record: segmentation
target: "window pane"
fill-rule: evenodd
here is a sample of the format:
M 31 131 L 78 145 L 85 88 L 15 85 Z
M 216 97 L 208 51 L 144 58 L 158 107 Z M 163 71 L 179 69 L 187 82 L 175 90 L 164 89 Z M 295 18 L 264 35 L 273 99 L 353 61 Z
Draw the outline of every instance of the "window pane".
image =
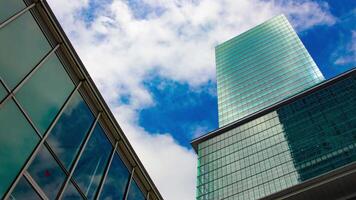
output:
M 32 187 L 24 177 L 22 177 L 14 189 L 9 199 L 14 200 L 24 200 L 22 199 L 31 200 L 41 200 L 41 199 L 34 189 Z
M 90 138 L 76 169 L 74 173 L 74 177 L 79 186 L 87 197 L 89 199 L 93 199 L 102 175 L 110 154 L 112 147 L 110 143 L 106 137 L 100 125 L 97 125 L 94 130 Z
M 74 86 L 65 70 L 64 69 L 56 55 L 52 55 L 49 59 L 25 84 L 16 95 L 21 104 L 25 109 L 28 113 L 42 134 L 44 133 L 58 112 L 60 108 L 71 92 L 74 88 Z
M 0 165 L 0 199 L 13 180 L 16 176 L 37 143 L 38 139 L 38 136 L 12 100 L 11 99 L 0 108 Z
M 25 8 L 25 5 L 22 0 L 1 0 L 0 3 L 0 23 L 4 21 L 22 9 Z
M 42 33 L 40 29 L 30 13 L 28 12 L 19 17 L 14 21 L 4 27 L 0 29 L 0 75 L 11 89 L 32 69 L 51 48 L 45 37 Z
M 110 168 L 107 176 L 105 182 L 100 198 L 101 199 L 123 199 L 124 194 L 127 183 L 129 179 L 130 174 L 128 170 L 118 155 L 119 154 L 115 154 Z
M 55 153 L 61 160 L 68 170 L 73 160 L 79 149 L 79 147 L 83 140 L 91 125 L 94 120 L 93 114 L 91 112 L 89 108 L 80 95 L 79 92 L 76 92 L 58 121 L 53 129 L 50 134 L 47 140 L 50 145 Z
M 32 177 L 41 188 L 49 199 L 55 199 L 56 196 L 65 178 L 65 174 L 64 173 L 52 156 L 47 149 L 43 145 L 28 169 L 28 171 Z
M 128 197 L 127 199 L 130 200 L 145 200 L 144 194 L 142 192 L 139 188 L 136 182 L 134 181 L 136 180 L 132 180 L 129 190 Z
M 61 199 L 68 200 L 78 200 L 83 199 L 79 192 L 78 191 L 73 185 L 71 182 L 69 182 L 66 189 L 65 190 L 62 197 L 64 197 Z

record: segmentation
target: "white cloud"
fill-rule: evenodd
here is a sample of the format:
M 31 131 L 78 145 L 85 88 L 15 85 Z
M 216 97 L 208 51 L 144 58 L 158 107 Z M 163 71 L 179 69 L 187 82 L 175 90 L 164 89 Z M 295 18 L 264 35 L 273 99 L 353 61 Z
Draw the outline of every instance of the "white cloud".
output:
M 348 44 L 347 44 L 345 49 L 340 49 L 335 53 L 343 52 L 344 55 L 340 57 L 335 60 L 335 64 L 339 65 L 354 64 L 356 63 L 356 30 L 352 30 L 354 31 L 351 31 L 351 39 Z
M 196 156 L 193 151 L 177 144 L 169 133 L 163 134 L 148 133 L 138 125 L 138 114 L 140 110 L 155 104 L 151 94 L 143 85 L 143 81 L 153 74 L 175 81 L 184 82 L 196 88 L 210 81 L 215 81 L 214 46 L 274 16 L 284 12 L 290 17 L 300 31 L 316 25 L 331 25 L 334 19 L 328 11 L 327 4 L 319 4 L 309 1 L 281 3 L 277 1 L 239 0 L 225 0 L 217 1 L 213 0 L 191 1 L 143 0 L 145 7 L 141 9 L 135 9 L 135 14 L 125 1 L 115 0 L 104 4 L 100 10 L 96 10 L 93 20 L 89 24 L 81 14 L 90 6 L 88 0 L 73 1 L 67 0 L 48 0 L 50 4 L 88 70 L 108 103 L 146 168 L 155 182 L 165 199 L 174 200 L 195 199 Z M 129 104 L 121 104 L 118 99 L 123 96 L 130 96 Z M 150 13 L 146 12 L 145 8 L 150 8 Z M 142 18 L 138 18 L 139 15 L 146 15 Z

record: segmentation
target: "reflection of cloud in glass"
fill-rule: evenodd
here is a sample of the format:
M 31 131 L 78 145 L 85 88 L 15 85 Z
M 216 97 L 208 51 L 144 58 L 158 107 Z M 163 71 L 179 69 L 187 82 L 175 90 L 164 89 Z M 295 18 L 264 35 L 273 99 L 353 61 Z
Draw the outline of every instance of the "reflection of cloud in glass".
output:
M 128 170 L 118 155 L 119 154 L 115 154 L 110 168 L 104 184 L 100 199 L 108 200 L 115 199 L 122 199 L 125 191 L 126 185 L 129 179 L 130 174 Z
M 76 188 L 75 188 L 71 182 L 69 182 L 66 189 L 65 190 L 63 194 L 62 198 L 66 200 L 75 200 L 82 199 L 81 195 L 79 193 Z
M 42 189 L 49 199 L 55 199 L 56 196 L 63 182 L 64 182 L 65 174 L 48 151 L 44 146 L 42 146 L 36 157 L 33 161 L 28 169 L 28 171 L 32 177 L 36 182 Z
M 143 194 L 139 188 L 135 180 L 132 180 L 129 191 L 127 200 L 144 200 L 145 198 Z
M 55 117 L 69 95 L 74 89 L 74 85 L 55 54 L 51 56 L 46 61 L 21 88 L 17 93 L 16 96 L 21 104 L 28 113 L 31 118 L 41 133 L 43 135 Z
M 94 120 L 94 117 L 90 110 L 78 92 L 76 92 L 71 100 L 60 118 L 54 127 L 49 135 L 47 140 L 53 150 L 67 168 L 68 170 L 73 160 L 79 149 L 78 149 L 84 138 L 86 134 L 89 130 L 91 125 Z
M 90 138 L 81 158 L 80 159 L 73 175 L 74 179 L 75 179 L 79 186 L 90 200 L 94 195 L 100 182 L 103 173 L 109 157 L 112 146 L 106 137 L 102 129 L 99 124 L 95 128 Z
M 18 183 L 10 196 L 10 200 L 20 200 L 24 199 L 29 200 L 39 200 L 41 199 L 38 195 L 32 188 L 25 178 L 23 176 Z

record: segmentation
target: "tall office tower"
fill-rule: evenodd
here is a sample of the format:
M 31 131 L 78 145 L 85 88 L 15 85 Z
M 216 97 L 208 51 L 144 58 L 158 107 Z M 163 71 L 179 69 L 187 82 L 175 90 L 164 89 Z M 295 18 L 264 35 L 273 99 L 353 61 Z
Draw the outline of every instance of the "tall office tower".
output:
M 159 200 L 163 199 L 153 183 L 97 89 L 45 1 L 29 0 L 0 0 L 0 138 L 0 199 L 100 199 Z
M 308 88 L 324 80 L 323 76 L 290 24 L 284 16 L 280 15 L 269 20 L 221 44 L 216 47 L 216 57 L 218 97 L 219 123 L 220 127 L 247 116 L 255 112 L 265 108 L 281 100 Z
M 355 186 L 356 182 L 356 68 L 330 80 L 324 81 L 322 75 L 283 15 L 278 16 L 216 47 L 219 113 L 220 128 L 190 142 L 198 155 L 198 167 L 196 200 L 230 199 L 234 200 L 273 199 L 291 199 L 295 200 L 316 199 L 347 199 L 356 198 Z

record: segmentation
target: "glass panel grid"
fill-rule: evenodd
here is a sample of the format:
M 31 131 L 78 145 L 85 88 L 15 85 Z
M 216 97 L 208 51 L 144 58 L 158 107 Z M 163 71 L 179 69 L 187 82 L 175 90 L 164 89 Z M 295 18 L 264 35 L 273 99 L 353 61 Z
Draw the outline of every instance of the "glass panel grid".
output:
M 315 85 L 324 79 L 319 70 L 285 17 L 281 15 L 274 18 L 220 45 L 216 47 L 216 56 L 219 111 L 219 127 L 244 117 Z M 278 90 L 284 88 L 284 90 Z
M 198 149 L 199 158 L 198 163 L 197 199 L 219 199 L 223 198 L 236 199 L 257 199 L 292 186 L 309 179 L 323 174 L 352 162 L 356 161 L 356 77 L 352 76 L 328 87 L 301 98 L 276 110 L 199 144 Z

